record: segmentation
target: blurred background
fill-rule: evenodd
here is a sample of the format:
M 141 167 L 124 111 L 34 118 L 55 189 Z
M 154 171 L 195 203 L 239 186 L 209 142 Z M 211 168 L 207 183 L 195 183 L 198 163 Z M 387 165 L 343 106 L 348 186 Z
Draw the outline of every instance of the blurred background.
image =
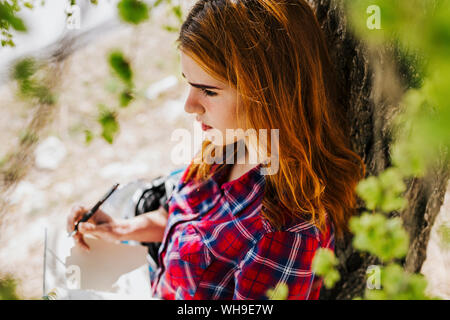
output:
M 14 163 L 21 167 L 16 171 L 12 168 L 4 190 L 0 226 L 0 273 L 13 275 L 17 282 L 17 294 L 23 298 L 41 298 L 42 292 L 44 229 L 50 227 L 65 230 L 66 217 L 74 203 L 94 204 L 114 182 L 126 183 L 140 178 L 151 179 L 183 166 L 171 160 L 171 151 L 178 141 L 171 141 L 171 133 L 178 127 L 194 132 L 195 117 L 185 113 L 183 109 L 188 87 L 181 76 L 179 57 L 175 44 L 182 18 L 194 2 L 189 0 L 144 1 L 152 9 L 149 18 L 140 20 L 139 12 L 125 7 L 122 12 L 128 21 L 121 19 L 118 0 L 102 1 L 76 1 L 80 19 L 78 28 L 72 1 L 47 0 L 43 1 L 24 1 L 33 5 L 32 9 L 23 8 L 18 14 L 27 26 L 27 32 L 12 31 L 14 45 L 0 47 L 0 164 L 5 167 Z M 446 299 L 450 299 L 450 252 L 440 244 L 435 228 L 433 227 L 422 272 L 429 282 L 429 289 L 436 295 Z M 36 78 L 57 96 L 57 103 L 47 103 L 51 108 L 42 108 L 42 100 L 49 96 L 29 96 L 21 86 L 19 74 L 14 81 L 14 65 L 23 57 L 46 59 L 51 62 L 42 68 L 46 71 Z M 121 52 L 132 67 L 133 73 L 131 78 L 116 68 L 110 54 L 114 51 Z M 448 191 L 435 225 L 450 220 L 450 195 Z
M 17 82 L 9 80 L 13 64 L 17 59 L 30 56 L 43 58 L 60 53 L 61 61 L 56 62 L 62 70 L 58 81 L 58 101 L 47 124 L 39 131 L 39 141 L 31 152 L 32 161 L 24 176 L 19 175 L 8 196 L 9 202 L 0 226 L 0 273 L 11 273 L 18 281 L 18 293 L 25 298 L 41 298 L 42 287 L 44 231 L 46 227 L 65 229 L 65 219 L 72 205 L 79 202 L 91 207 L 115 182 L 126 183 L 138 179 L 152 179 L 180 167 L 180 163 L 172 163 L 170 152 L 178 141 L 171 141 L 171 132 L 178 127 L 193 132 L 195 117 L 184 112 L 184 102 L 188 88 L 182 78 L 175 41 L 178 35 L 170 27 L 178 30 L 180 22 L 174 14 L 172 7 L 181 6 L 186 11 L 191 1 L 165 2 L 152 10 L 150 19 L 137 25 L 122 22 L 118 16 L 117 1 L 100 1 L 96 6 L 86 1 L 76 1 L 81 9 L 80 29 L 67 29 L 67 1 L 46 0 L 44 6 L 37 2 L 32 10 L 22 9 L 20 14 L 28 28 L 27 32 L 14 34 L 15 47 L 0 47 L 0 112 L 0 156 L 4 160 L 9 153 L 22 147 L 21 141 L 32 120 L 37 117 L 38 102 L 17 98 Z M 120 79 L 112 73 L 108 60 L 108 53 L 120 49 L 133 67 L 133 81 L 138 84 L 134 101 L 125 107 L 116 107 L 121 84 Z M 101 134 L 103 129 L 101 121 L 99 107 L 114 111 L 119 129 L 111 132 L 114 140 L 110 144 Z

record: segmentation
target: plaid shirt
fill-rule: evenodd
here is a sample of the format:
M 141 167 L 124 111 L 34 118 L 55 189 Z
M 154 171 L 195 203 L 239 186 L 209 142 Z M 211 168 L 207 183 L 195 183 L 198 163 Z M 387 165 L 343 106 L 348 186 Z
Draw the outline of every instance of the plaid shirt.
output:
M 318 247 L 327 247 L 334 250 L 334 234 L 332 226 L 329 222 L 326 234 L 319 234 L 317 227 L 307 222 L 302 222 L 278 232 L 260 214 L 264 192 L 265 178 L 260 173 L 260 164 L 235 180 L 220 184 L 228 169 L 215 172 L 221 164 L 212 164 L 213 178 L 198 184 L 184 181 L 189 167 L 185 171 L 178 185 L 169 199 L 169 215 L 162 244 L 159 250 L 159 259 L 160 267 L 152 274 L 152 292 L 155 297 L 166 299 L 267 299 L 267 290 L 273 288 L 280 282 L 287 283 L 289 290 L 288 299 L 318 299 L 323 279 L 311 272 L 311 262 Z

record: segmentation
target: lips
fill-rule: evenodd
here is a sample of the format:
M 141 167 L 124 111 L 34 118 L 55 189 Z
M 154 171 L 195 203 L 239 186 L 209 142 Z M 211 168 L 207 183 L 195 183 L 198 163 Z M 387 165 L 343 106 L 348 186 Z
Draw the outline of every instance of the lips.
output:
M 207 131 L 208 130 L 213 128 L 210 126 L 208 126 L 203 123 L 201 123 L 202 129 L 203 131 Z
M 197 117 L 196 116 L 196 120 L 201 123 L 201 126 L 203 131 L 208 131 L 206 130 L 212 129 L 212 127 L 205 124 Z

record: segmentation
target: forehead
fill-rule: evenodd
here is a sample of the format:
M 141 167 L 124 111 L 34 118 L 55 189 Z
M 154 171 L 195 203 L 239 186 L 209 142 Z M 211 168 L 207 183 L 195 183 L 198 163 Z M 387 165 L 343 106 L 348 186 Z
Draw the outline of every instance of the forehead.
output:
M 211 85 L 224 86 L 224 83 L 208 74 L 199 64 L 188 55 L 182 51 L 180 52 L 181 60 L 181 70 L 184 75 L 189 82 L 199 83 Z

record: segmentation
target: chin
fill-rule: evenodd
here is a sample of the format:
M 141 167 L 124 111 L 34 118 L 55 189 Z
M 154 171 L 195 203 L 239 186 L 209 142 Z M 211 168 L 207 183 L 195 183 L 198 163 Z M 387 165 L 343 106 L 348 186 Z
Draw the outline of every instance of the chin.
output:
M 238 137 L 234 135 L 228 136 L 225 133 L 218 129 L 213 128 L 213 129 L 206 131 L 206 139 L 210 141 L 214 145 L 218 147 L 223 147 L 223 146 L 236 143 L 239 140 L 243 139 L 242 137 Z

